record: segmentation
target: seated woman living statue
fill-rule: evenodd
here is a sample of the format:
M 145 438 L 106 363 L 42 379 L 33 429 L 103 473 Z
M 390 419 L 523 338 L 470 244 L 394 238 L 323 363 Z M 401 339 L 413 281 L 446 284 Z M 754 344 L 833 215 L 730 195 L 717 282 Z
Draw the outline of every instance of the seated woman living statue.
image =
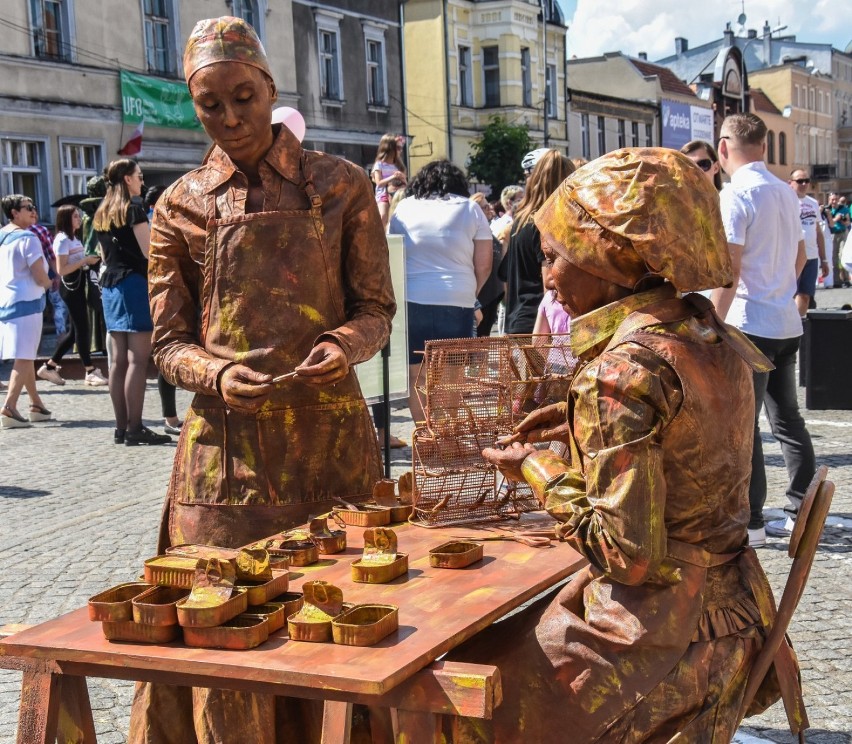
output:
M 504 448 L 486 449 L 483 455 L 511 478 L 527 481 L 548 512 L 558 520 L 557 534 L 588 559 L 588 567 L 562 588 L 510 619 L 495 624 L 452 653 L 453 660 L 496 664 L 501 672 L 504 699 L 491 721 L 460 718 L 446 724 L 453 739 L 462 742 L 728 742 L 737 730 L 748 672 L 763 643 L 774 612 L 771 591 L 753 550 L 747 547 L 748 489 L 753 418 L 751 371 L 770 364 L 739 332 L 721 323 L 704 297 L 679 294 L 726 285 L 733 278 L 715 190 L 699 168 L 685 156 L 668 149 L 621 149 L 583 166 L 564 181 L 535 217 L 560 301 L 572 319 L 571 349 L 580 360 L 567 401 L 536 411 L 519 424 Z M 568 445 L 569 461 L 529 443 L 558 439 Z M 777 700 L 774 674 L 759 695 L 753 710 Z

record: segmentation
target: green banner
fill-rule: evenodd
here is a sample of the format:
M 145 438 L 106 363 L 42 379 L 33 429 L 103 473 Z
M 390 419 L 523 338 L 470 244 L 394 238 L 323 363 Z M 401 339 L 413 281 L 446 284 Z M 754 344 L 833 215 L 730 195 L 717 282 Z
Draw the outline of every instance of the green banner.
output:
M 183 82 L 166 81 L 153 77 L 120 71 L 120 79 L 123 115 L 123 122 L 136 124 L 143 120 L 146 125 L 185 129 L 200 129 L 201 125 L 196 116 L 187 85 Z

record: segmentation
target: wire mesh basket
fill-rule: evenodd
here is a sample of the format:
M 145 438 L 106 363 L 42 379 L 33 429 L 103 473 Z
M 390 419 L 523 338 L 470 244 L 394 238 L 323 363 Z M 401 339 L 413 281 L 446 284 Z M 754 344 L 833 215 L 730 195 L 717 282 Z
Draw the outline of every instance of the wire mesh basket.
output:
M 493 446 L 498 439 L 511 433 L 513 427 L 535 408 L 566 399 L 576 359 L 571 355 L 567 335 L 508 336 L 428 341 L 415 388 L 425 414 L 425 423 L 414 432 L 413 465 L 415 492 L 413 521 L 428 527 L 502 519 L 540 508 L 528 486 L 508 482 L 481 455 L 482 449 Z M 563 445 L 555 442 L 551 447 L 562 453 Z

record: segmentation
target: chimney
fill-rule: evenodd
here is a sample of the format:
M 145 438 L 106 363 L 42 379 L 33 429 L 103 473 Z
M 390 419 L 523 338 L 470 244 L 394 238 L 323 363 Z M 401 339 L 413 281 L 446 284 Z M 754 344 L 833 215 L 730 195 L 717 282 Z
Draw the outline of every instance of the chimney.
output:
M 757 37 L 757 31 L 754 29 L 748 29 L 747 34 L 747 38 L 750 39 L 756 39 Z
M 771 53 L 771 28 L 768 20 L 764 22 L 762 42 L 762 58 L 763 66 L 767 67 L 772 64 Z
M 638 57 L 640 60 L 647 61 L 648 57 L 646 52 L 638 52 Z
M 731 27 L 730 22 L 728 22 L 725 29 L 723 33 L 724 41 L 725 45 L 728 47 L 734 46 L 734 33 Z
M 683 55 L 688 49 L 688 40 L 683 37 L 675 37 L 675 43 L 676 55 L 679 56 Z

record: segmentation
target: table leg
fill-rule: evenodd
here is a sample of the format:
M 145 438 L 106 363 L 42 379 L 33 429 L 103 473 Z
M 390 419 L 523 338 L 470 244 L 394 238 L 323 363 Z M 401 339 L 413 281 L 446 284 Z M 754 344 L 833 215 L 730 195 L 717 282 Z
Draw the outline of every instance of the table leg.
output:
M 326 701 L 324 705 L 321 744 L 349 744 L 351 735 L 352 711 L 353 703 L 330 701 Z
M 368 706 L 369 714 L 371 740 L 372 744 L 394 744 L 395 740 L 394 735 L 394 727 L 392 719 L 392 714 L 390 709 L 373 706 Z
M 425 712 L 416 712 L 399 709 L 396 711 L 398 719 L 398 729 L 397 744 L 440 744 L 441 728 L 441 716 L 433 713 Z
M 61 744 L 96 744 L 96 735 L 88 692 L 86 678 L 70 675 L 60 676 L 61 691 L 60 698 L 61 704 L 58 723 Z
M 24 671 L 19 712 L 17 740 L 18 744 L 55 744 L 60 705 L 60 675 L 35 671 Z

